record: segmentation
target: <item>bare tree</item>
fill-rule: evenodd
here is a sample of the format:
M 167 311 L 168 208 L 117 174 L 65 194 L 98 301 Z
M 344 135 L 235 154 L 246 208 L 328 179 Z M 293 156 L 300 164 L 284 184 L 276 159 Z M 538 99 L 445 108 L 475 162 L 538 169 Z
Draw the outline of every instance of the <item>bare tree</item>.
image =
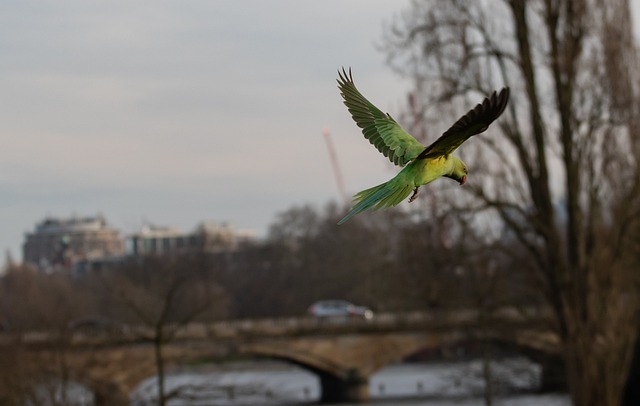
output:
M 504 84 L 512 88 L 512 98 L 507 112 L 488 133 L 476 138 L 476 161 L 470 165 L 478 179 L 467 188 L 470 194 L 459 209 L 487 214 L 500 222 L 527 254 L 536 280 L 556 318 L 555 326 L 564 346 L 564 355 L 572 399 L 578 405 L 619 405 L 636 338 L 639 313 L 638 248 L 640 196 L 639 149 L 640 93 L 638 89 L 640 67 L 633 42 L 628 1 L 538 0 L 447 1 L 427 0 L 413 2 L 410 11 L 390 30 L 386 45 L 392 67 L 416 80 L 411 105 L 438 106 L 434 111 L 427 109 L 418 124 L 430 122 L 436 109 L 441 116 L 447 100 L 455 111 Z
M 44 274 L 25 266 L 10 264 L 5 275 L 0 280 L 0 318 L 6 339 L 2 357 L 4 366 L 0 366 L 0 391 L 10 396 L 10 402 L 63 404 L 67 403 L 67 388 L 73 378 L 68 363 L 68 354 L 70 342 L 70 326 L 72 321 L 85 316 L 92 308 L 92 301 L 87 292 L 80 289 L 70 275 L 64 273 Z M 31 331 L 47 332 L 51 339 L 51 350 L 40 355 L 41 364 L 34 371 L 33 362 L 26 361 L 28 352 L 22 341 L 23 334 Z
M 370 215 L 364 214 L 341 226 L 335 226 L 345 210 L 330 204 L 321 210 L 308 206 L 290 208 L 278 216 L 265 240 L 242 249 L 230 256 L 218 256 L 225 275 L 223 283 L 233 300 L 233 317 L 265 317 L 302 315 L 312 302 L 329 298 L 341 298 L 368 305 L 379 311 L 404 311 L 422 309 L 462 308 L 472 306 L 480 284 L 469 282 L 460 271 L 477 267 L 470 258 L 479 258 L 478 252 L 487 247 L 482 245 L 484 234 L 478 236 L 469 223 L 475 218 L 463 219 L 432 206 L 428 219 L 420 213 L 400 210 L 381 211 Z M 509 287 L 491 292 L 492 299 L 511 304 L 535 300 L 519 273 L 503 272 L 498 275 L 501 283 Z M 493 262 L 508 260 L 494 250 L 483 255 L 491 256 Z
M 108 290 L 115 306 L 119 308 L 116 315 L 118 319 L 139 323 L 151 329 L 158 383 L 157 403 L 163 405 L 178 392 L 167 393 L 165 386 L 166 359 L 163 352 L 167 343 L 174 339 L 177 333 L 189 323 L 198 320 L 216 320 L 226 313 L 226 295 L 213 279 L 205 257 L 201 255 L 194 256 L 166 257 L 159 258 L 149 257 L 141 262 L 129 263 L 114 271 L 106 278 Z

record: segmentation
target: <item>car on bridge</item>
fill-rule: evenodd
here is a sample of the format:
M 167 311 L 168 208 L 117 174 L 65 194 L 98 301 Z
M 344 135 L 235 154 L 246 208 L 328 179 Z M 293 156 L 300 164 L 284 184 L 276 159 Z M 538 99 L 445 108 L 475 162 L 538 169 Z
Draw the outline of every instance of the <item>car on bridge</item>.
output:
M 352 317 L 363 318 L 370 321 L 374 316 L 373 310 L 365 306 L 358 306 L 345 300 L 322 300 L 312 304 L 308 309 L 308 313 L 319 318 L 335 318 L 342 317 L 340 318 Z

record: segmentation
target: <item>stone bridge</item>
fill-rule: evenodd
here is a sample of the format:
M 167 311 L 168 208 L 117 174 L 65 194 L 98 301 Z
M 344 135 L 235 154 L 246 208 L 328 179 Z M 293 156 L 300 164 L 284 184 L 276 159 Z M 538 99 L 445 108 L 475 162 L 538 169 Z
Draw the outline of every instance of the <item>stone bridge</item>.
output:
M 322 320 L 311 318 L 268 319 L 202 324 L 191 324 L 180 328 L 175 338 L 163 346 L 164 358 L 169 366 L 200 359 L 214 359 L 231 355 L 249 355 L 273 358 L 296 364 L 316 374 L 321 382 L 321 402 L 360 401 L 368 399 L 368 379 L 371 374 L 388 364 L 402 359 L 422 349 L 451 345 L 462 340 L 492 340 L 507 343 L 539 361 L 560 351 L 557 338 L 548 327 L 548 318 L 541 315 L 524 315 L 519 312 L 504 310 L 480 321 L 479 315 L 472 311 L 464 311 L 434 314 L 425 313 L 381 314 L 372 320 Z M 156 374 L 152 330 L 142 327 L 129 327 L 116 333 L 85 334 L 75 333 L 63 339 L 47 332 L 33 332 L 20 336 L 20 343 L 25 352 L 23 363 L 42 370 L 46 366 L 53 366 L 52 371 L 60 365 L 61 353 L 69 376 L 93 390 L 97 404 L 113 405 L 128 404 L 131 391 L 145 379 Z M 0 337 L 0 347 L 9 348 L 15 338 L 5 335 Z

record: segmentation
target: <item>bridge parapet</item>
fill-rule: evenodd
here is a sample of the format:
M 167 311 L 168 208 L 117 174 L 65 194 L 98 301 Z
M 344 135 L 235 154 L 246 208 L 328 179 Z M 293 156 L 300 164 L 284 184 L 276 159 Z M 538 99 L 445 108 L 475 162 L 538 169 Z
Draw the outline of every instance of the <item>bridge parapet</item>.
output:
M 538 341 L 538 345 L 548 350 L 557 344 L 547 339 L 540 341 L 539 331 L 548 331 L 552 321 L 548 314 L 539 311 L 526 313 L 512 308 L 502 308 L 481 320 L 477 311 L 467 310 L 436 312 L 379 313 L 372 319 L 347 318 L 325 319 L 310 317 L 298 317 L 220 321 L 211 323 L 192 323 L 182 326 L 166 326 L 177 331 L 173 341 L 202 341 L 247 340 L 274 337 L 293 337 L 323 335 L 364 334 L 406 331 L 420 332 L 425 331 L 433 332 L 457 330 L 477 333 L 483 331 L 520 341 Z M 135 325 L 123 325 L 116 329 L 105 331 L 79 332 L 67 331 L 65 339 L 73 346 L 92 346 L 115 345 L 152 341 L 154 334 L 153 329 L 145 326 Z M 19 341 L 28 346 L 44 347 L 61 339 L 60 333 L 41 331 L 31 331 L 20 334 Z M 15 342 L 16 336 L 10 332 L 0 333 L 0 346 Z

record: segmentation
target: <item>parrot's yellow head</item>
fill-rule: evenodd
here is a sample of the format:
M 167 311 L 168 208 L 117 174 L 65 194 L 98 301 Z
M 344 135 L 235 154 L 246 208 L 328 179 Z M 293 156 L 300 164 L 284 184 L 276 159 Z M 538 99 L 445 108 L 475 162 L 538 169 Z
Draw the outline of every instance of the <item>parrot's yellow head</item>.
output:
M 465 163 L 460 159 L 454 156 L 451 156 L 454 162 L 453 169 L 451 173 L 444 176 L 448 177 L 457 181 L 460 185 L 464 185 L 467 179 L 468 169 Z

